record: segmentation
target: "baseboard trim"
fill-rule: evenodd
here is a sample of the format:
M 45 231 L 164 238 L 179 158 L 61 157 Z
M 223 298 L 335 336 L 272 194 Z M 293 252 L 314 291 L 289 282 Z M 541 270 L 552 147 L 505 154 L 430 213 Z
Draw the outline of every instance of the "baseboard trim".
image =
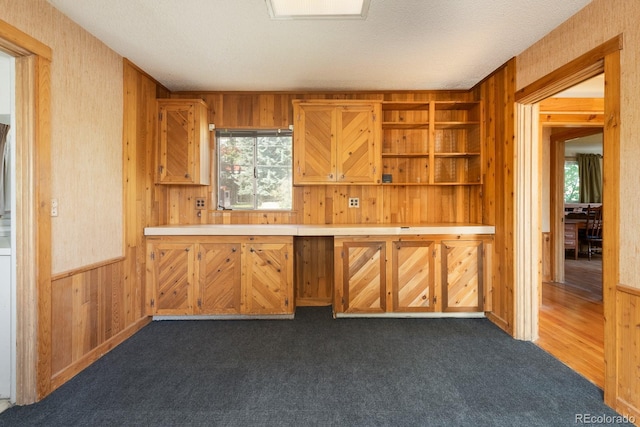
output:
M 153 321 L 161 321 L 170 320 L 168 321 L 181 320 L 289 320 L 294 319 L 294 314 L 282 314 L 260 315 L 246 315 L 231 314 L 227 315 L 159 315 L 153 316 Z
M 614 408 L 617 412 L 629 418 L 633 417 L 635 419 L 631 422 L 635 424 L 640 418 L 640 408 L 638 408 L 621 398 L 618 397 L 616 401 L 616 408 Z
M 114 348 L 132 336 L 141 329 L 152 321 L 150 317 L 143 317 L 119 333 L 95 348 L 62 370 L 54 374 L 51 379 L 51 391 L 55 390 Z
M 513 336 L 513 331 L 511 331 L 509 327 L 509 323 L 503 319 L 497 316 L 494 313 L 490 312 L 486 312 L 486 317 L 493 323 L 505 332 L 510 335 Z
M 439 312 L 435 313 L 431 312 L 405 312 L 403 313 L 336 313 L 335 317 L 338 318 L 470 318 L 485 318 L 485 314 L 482 312 Z

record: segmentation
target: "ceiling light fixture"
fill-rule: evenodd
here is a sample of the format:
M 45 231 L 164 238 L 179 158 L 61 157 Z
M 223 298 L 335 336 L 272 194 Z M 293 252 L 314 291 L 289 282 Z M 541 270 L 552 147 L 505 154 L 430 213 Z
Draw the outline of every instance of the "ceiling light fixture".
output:
M 271 18 L 277 20 L 304 19 L 365 19 L 369 8 L 370 0 L 265 0 Z

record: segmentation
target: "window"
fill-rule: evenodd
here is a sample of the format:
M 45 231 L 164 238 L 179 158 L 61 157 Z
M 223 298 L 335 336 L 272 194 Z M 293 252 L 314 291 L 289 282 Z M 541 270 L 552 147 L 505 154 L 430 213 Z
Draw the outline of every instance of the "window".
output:
M 564 201 L 567 203 L 578 203 L 580 200 L 580 190 L 579 169 L 577 160 L 565 160 L 564 169 Z
M 292 140 L 291 131 L 231 131 L 217 132 L 218 186 L 218 207 L 226 209 L 265 210 L 288 210 L 292 208 Z

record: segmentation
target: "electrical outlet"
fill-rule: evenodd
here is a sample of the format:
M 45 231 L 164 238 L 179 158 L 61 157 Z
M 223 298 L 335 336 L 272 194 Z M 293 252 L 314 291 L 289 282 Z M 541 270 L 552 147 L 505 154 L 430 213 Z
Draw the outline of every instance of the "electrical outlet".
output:
M 206 209 L 206 199 L 204 198 L 196 198 L 195 201 L 195 206 L 196 210 L 202 210 Z
M 349 198 L 349 208 L 359 208 L 359 198 Z
M 52 198 L 51 201 L 51 211 L 50 213 L 51 217 L 57 217 L 58 215 L 58 199 L 54 198 Z

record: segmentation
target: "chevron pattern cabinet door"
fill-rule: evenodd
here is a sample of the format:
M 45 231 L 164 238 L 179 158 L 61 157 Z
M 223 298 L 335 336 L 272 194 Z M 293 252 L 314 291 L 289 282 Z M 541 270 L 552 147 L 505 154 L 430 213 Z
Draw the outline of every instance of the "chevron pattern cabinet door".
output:
M 396 312 L 434 311 L 435 303 L 434 297 L 435 283 L 435 243 L 430 241 L 399 241 L 393 243 L 393 275 L 393 307 Z
M 189 314 L 193 313 L 194 250 L 195 244 L 183 243 L 159 243 L 151 245 L 150 270 L 152 277 L 152 281 L 155 285 L 153 300 L 151 305 L 153 313 L 162 315 Z
M 188 100 L 162 99 L 157 101 L 158 107 L 158 136 L 159 140 L 157 157 L 158 161 L 157 182 L 164 184 L 183 184 L 208 185 L 210 181 L 210 155 L 209 151 L 210 137 L 208 129 L 208 110 L 206 104 L 200 100 Z
M 335 106 L 317 105 L 304 105 L 294 104 L 294 111 L 295 124 L 294 129 L 294 184 L 309 184 L 330 182 L 336 180 L 336 167 L 335 110 Z
M 442 247 L 443 312 L 458 312 L 463 311 L 474 312 L 483 311 L 482 298 L 483 293 L 482 246 L 482 241 L 443 241 Z
M 241 258 L 241 243 L 208 243 L 199 245 L 199 291 L 197 305 L 200 314 L 241 314 Z
M 245 305 L 242 311 L 246 314 L 288 314 L 293 312 L 293 244 L 291 239 L 291 243 L 249 243 L 244 245 L 245 263 Z
M 385 264 L 385 242 L 345 242 L 342 248 L 343 252 L 342 257 L 343 264 L 342 269 L 343 277 L 342 282 L 344 287 L 342 304 L 345 312 L 363 312 L 370 313 L 385 312 L 386 275 Z
M 338 139 L 337 164 L 337 181 L 355 183 L 371 183 L 380 182 L 381 174 L 381 160 L 380 145 L 377 140 L 378 135 L 375 124 L 376 116 L 373 105 L 363 105 L 359 106 L 344 106 L 339 108 L 337 118 Z

